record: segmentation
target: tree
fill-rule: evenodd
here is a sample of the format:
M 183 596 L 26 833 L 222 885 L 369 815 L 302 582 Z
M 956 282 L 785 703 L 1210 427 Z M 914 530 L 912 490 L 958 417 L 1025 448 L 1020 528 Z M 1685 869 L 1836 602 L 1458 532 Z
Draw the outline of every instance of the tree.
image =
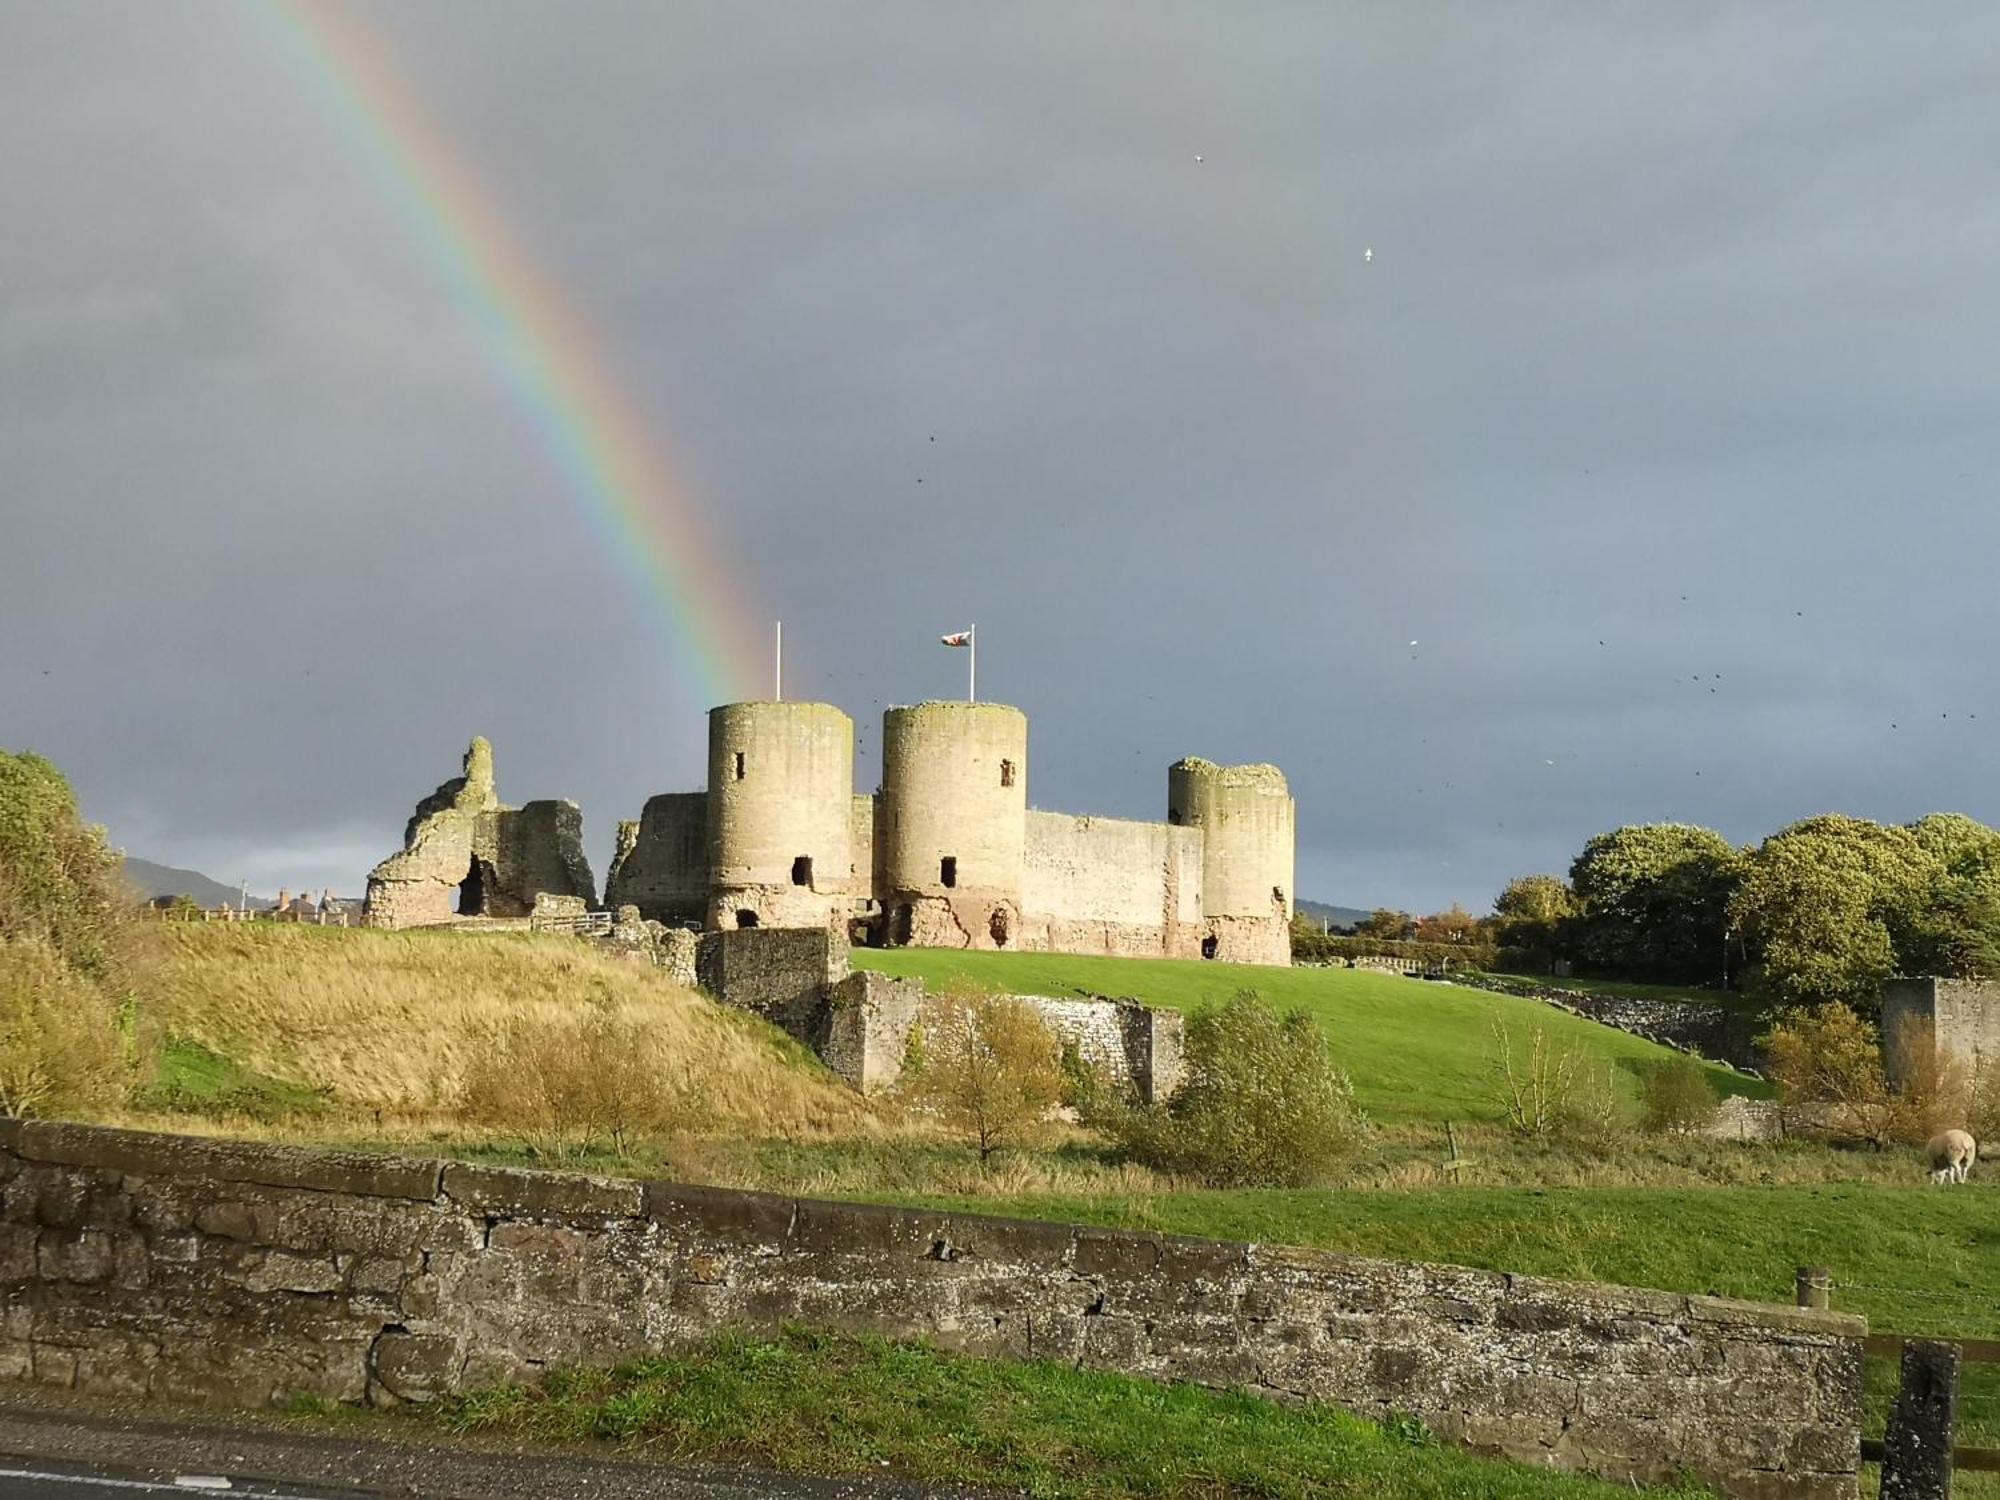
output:
M 0 751 L 0 1116 L 74 1112 L 114 1103 L 133 1081 L 134 1068 L 125 1032 L 126 1009 L 138 940 L 135 918 L 136 895 L 122 883 L 119 857 L 105 848 L 101 831 L 82 823 L 71 788 L 56 768 L 38 756 Z
M 1682 824 L 1629 825 L 1591 839 L 1571 866 L 1570 883 L 1579 912 L 1575 923 L 1577 956 L 1590 967 L 1619 977 L 1684 982 L 1720 979 L 1729 924 L 1729 903 L 1743 868 L 1743 854 L 1715 831 Z
M 136 940 L 133 918 L 138 896 L 122 881 L 122 859 L 105 846 L 102 830 L 83 823 L 70 785 L 53 764 L 31 753 L 12 754 L 0 749 L 0 937 L 46 942 L 69 965 L 92 980 L 116 984 L 126 976 Z
M 1567 882 L 1554 875 L 1535 874 L 1520 876 L 1508 882 L 1494 902 L 1497 941 L 1504 946 L 1540 950 L 1554 957 L 1564 949 L 1569 928 L 1577 913 L 1577 901 Z
M 1040 1133 L 1049 1114 L 1062 1099 L 1064 1079 L 1058 1042 L 1035 1009 L 1025 1002 L 960 981 L 941 991 L 919 1025 L 922 1040 L 916 1070 L 903 1075 L 907 1097 L 974 1142 L 982 1164 L 1003 1147 L 1021 1144 Z
M 1787 1006 L 1837 1001 L 1867 1008 L 1875 1002 L 1881 982 L 1938 941 L 1933 908 L 1947 871 L 1943 861 L 1914 830 L 1838 815 L 1826 815 L 1797 822 L 1767 839 L 1750 856 L 1729 910 L 1756 954 L 1760 985 Z
M 1319 1024 L 1301 1010 L 1281 1016 L 1255 991 L 1242 991 L 1220 1006 L 1201 1009 L 1186 1023 L 1184 1082 L 1165 1107 L 1131 1111 L 1115 1127 L 1123 1143 L 1141 1160 L 1167 1171 L 1187 1174 L 1214 1186 L 1312 1186 L 1327 1182 L 1358 1144 L 1366 1126 L 1346 1074 L 1336 1065 Z
M 2000 977 L 2000 832 L 1961 814 L 1932 814 L 1908 826 L 1913 839 L 1941 865 L 1928 898 L 1897 949 L 1899 971 L 1962 978 Z
M 1355 926 L 1355 934 L 1360 936 L 1392 941 L 1409 939 L 1414 934 L 1415 922 L 1408 912 L 1379 907 Z
M 1448 910 L 1418 919 L 1414 926 L 1414 939 L 1421 942 L 1452 944 L 1464 944 L 1478 941 L 1482 936 L 1480 919 L 1474 917 L 1455 901 Z

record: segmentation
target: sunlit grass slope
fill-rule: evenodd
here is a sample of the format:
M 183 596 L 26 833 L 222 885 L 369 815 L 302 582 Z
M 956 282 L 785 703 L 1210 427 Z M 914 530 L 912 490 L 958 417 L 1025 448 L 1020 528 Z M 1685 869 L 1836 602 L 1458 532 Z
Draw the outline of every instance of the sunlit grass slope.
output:
M 1226 998 L 1240 988 L 1255 989 L 1282 1009 L 1303 1008 L 1321 1022 L 1370 1116 L 1385 1123 L 1496 1118 L 1488 1076 L 1495 1019 L 1511 1030 L 1518 1050 L 1539 1027 L 1552 1047 L 1574 1046 L 1613 1066 L 1630 1082 L 1648 1065 L 1675 1055 L 1654 1043 L 1567 1014 L 1533 1000 L 1359 970 L 1275 967 L 1049 954 L 904 949 L 854 951 L 855 965 L 893 974 L 920 976 L 933 985 L 961 976 L 1019 994 L 1128 996 L 1164 1008 L 1186 1010 Z M 1766 1090 L 1760 1082 L 1717 1066 L 1710 1074 L 1721 1091 L 1759 1095 Z
M 210 1086 L 211 1053 L 268 1093 L 273 1081 L 324 1097 L 330 1116 L 421 1121 L 449 1113 L 462 1095 L 472 1059 L 504 1037 L 509 1023 L 596 1009 L 656 1034 L 663 1053 L 686 1062 L 719 1126 L 771 1133 L 848 1132 L 864 1124 L 869 1108 L 794 1042 L 755 1017 L 728 1010 L 665 979 L 658 969 L 603 957 L 572 938 L 327 929 L 259 924 L 170 926 L 167 959 L 146 1020 L 168 1040 L 163 1061 L 166 1084 L 198 1095 Z

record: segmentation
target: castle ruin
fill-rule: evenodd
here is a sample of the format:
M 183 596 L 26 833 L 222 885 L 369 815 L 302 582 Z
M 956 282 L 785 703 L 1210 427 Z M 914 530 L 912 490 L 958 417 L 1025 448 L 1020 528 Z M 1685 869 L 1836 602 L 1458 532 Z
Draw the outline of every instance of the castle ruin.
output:
M 603 902 L 669 926 L 722 932 L 751 928 L 825 928 L 858 944 L 1024 950 L 1288 964 L 1296 813 L 1283 773 L 1271 765 L 1223 766 L 1187 758 L 1168 768 L 1166 821 L 1158 823 L 1041 811 L 1028 806 L 1027 716 L 1000 703 L 936 702 L 889 708 L 883 717 L 883 780 L 875 795 L 855 795 L 853 721 L 831 704 L 781 701 L 727 704 L 709 713 L 708 790 L 653 796 L 637 821 L 621 823 Z M 370 875 L 368 923 L 399 928 L 484 916 L 527 915 L 540 892 L 590 899 L 591 884 L 574 803 L 531 803 L 516 812 L 498 805 L 486 742 L 475 740 L 464 774 L 420 804 L 400 852 Z

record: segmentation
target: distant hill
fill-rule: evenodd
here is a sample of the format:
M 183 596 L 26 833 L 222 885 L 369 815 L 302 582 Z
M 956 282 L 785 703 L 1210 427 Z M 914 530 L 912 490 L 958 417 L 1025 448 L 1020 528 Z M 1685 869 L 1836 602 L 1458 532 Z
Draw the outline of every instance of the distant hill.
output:
M 240 891 L 197 872 L 162 865 L 127 855 L 124 861 L 125 880 L 147 898 L 188 895 L 200 906 L 212 907 L 226 903 L 234 906 L 238 902 Z M 274 904 L 270 899 L 252 896 L 249 904 L 254 909 L 266 908 Z
M 1333 905 L 1300 899 L 1295 901 L 1295 910 L 1317 921 L 1325 921 L 1336 927 L 1351 927 L 1371 915 L 1370 910 Z

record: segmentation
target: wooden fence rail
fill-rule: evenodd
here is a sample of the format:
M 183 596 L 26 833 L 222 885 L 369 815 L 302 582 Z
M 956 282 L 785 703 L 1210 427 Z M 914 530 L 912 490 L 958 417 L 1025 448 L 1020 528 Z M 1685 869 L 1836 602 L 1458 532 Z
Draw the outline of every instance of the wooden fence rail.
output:
M 1865 1338 L 1864 1349 L 1868 1356 L 1893 1357 L 1899 1361 L 1898 1389 L 1882 1440 L 1864 1439 L 1861 1444 L 1861 1461 L 1882 1465 L 1880 1493 L 1884 1500 L 1950 1500 L 1954 1471 L 2000 1472 L 2000 1449 L 1960 1446 L 1954 1441 L 1958 1415 L 1960 1374 L 1964 1363 L 2000 1363 L 2000 1339 L 1941 1339 L 1879 1331 Z M 1802 1307 L 1828 1308 L 1834 1280 L 1825 1267 L 1801 1267 L 1797 1276 L 1797 1302 Z

